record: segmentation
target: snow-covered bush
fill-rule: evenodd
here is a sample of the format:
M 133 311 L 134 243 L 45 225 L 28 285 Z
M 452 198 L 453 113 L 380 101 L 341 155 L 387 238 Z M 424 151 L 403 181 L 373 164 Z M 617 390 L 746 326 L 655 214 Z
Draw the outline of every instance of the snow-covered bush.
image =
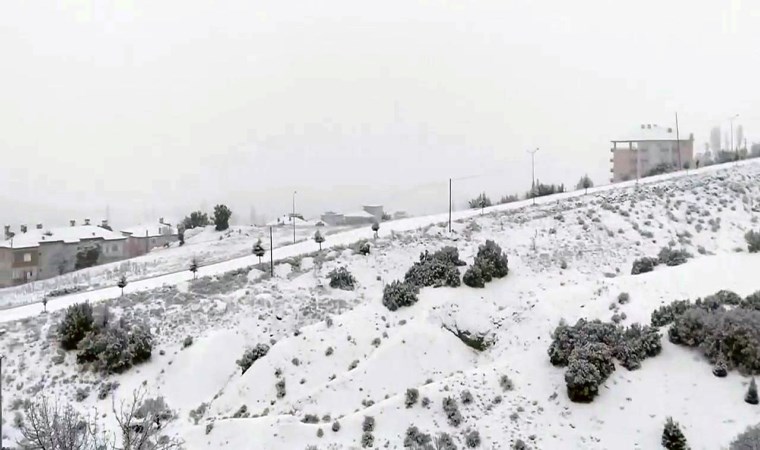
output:
M 242 369 L 242 374 L 244 374 L 251 366 L 254 362 L 267 354 L 270 348 L 267 344 L 257 344 L 255 347 L 247 349 L 244 354 L 242 358 L 235 363 Z
M 422 447 L 430 444 L 432 440 L 430 435 L 425 433 L 420 432 L 416 426 L 412 425 L 407 428 L 404 439 L 403 443 L 404 447 L 415 447 L 422 448 Z
M 725 360 L 725 358 L 720 354 L 711 372 L 717 377 L 722 378 L 727 376 L 728 370 Z
M 473 396 L 469 390 L 465 390 L 460 393 L 460 397 L 462 404 L 466 405 L 471 404 L 474 400 Z
M 665 424 L 661 440 L 662 446 L 669 450 L 688 450 L 688 443 L 680 427 L 681 426 L 670 417 L 668 417 Z
M 760 252 L 760 232 L 755 231 L 750 229 L 745 235 L 745 240 L 748 245 L 748 252 L 753 253 Z
M 361 444 L 363 448 L 368 448 L 373 446 L 374 444 L 374 437 L 371 432 L 364 432 L 362 435 L 361 440 Z
M 760 425 L 756 425 L 747 428 L 744 432 L 739 435 L 731 442 L 729 450 L 755 450 L 760 448 Z
M 698 347 L 711 363 L 717 363 L 721 357 L 728 369 L 737 368 L 741 373 L 756 374 L 760 373 L 760 311 L 739 306 L 728 310 L 721 306 L 716 309 L 705 309 L 708 304 L 711 308 L 716 300 L 712 300 L 689 307 L 675 317 L 673 325 L 669 331 L 669 339 L 676 344 L 694 347 Z M 723 298 L 735 301 L 729 294 Z
M 556 366 L 563 367 L 569 363 L 570 356 L 574 349 L 588 343 L 602 343 L 614 348 L 620 340 L 620 329 L 613 324 L 609 323 L 604 323 L 599 320 L 588 321 L 580 318 L 574 326 L 569 326 L 562 320 L 553 333 L 553 339 L 548 351 L 551 363 Z
M 366 432 L 370 432 L 374 431 L 375 425 L 375 421 L 374 417 L 370 416 L 365 416 L 363 421 L 362 424 L 362 431 Z
M 481 442 L 480 433 L 476 430 L 472 430 L 467 433 L 465 437 L 465 443 L 468 448 L 475 448 L 479 446 Z
M 276 391 L 276 397 L 279 399 L 284 398 L 286 395 L 286 384 L 284 379 L 280 379 L 275 385 Z
M 436 437 L 434 441 L 436 450 L 457 450 L 457 447 L 450 435 L 447 433 L 443 432 Z
M 344 267 L 340 267 L 333 270 L 328 274 L 330 280 L 329 284 L 331 288 L 335 288 L 345 290 L 354 290 L 356 280 L 350 272 Z
M 639 369 L 641 360 L 658 355 L 661 350 L 661 337 L 656 328 L 634 324 L 627 328 L 622 328 L 610 323 L 604 323 L 598 320 L 590 321 L 581 318 L 574 326 L 568 326 L 564 321 L 556 328 L 548 351 L 551 363 L 556 366 L 569 366 L 565 375 L 570 400 L 581 402 L 591 402 L 598 392 L 598 385 L 604 381 L 614 369 L 613 356 L 628 370 Z
M 147 326 L 141 325 L 129 325 L 125 323 L 118 323 L 114 325 L 94 329 L 88 333 L 78 346 L 77 362 L 81 364 L 91 363 L 94 369 L 110 373 L 120 373 L 135 365 L 146 361 L 150 358 L 152 351 L 152 336 Z
M 647 257 L 642 257 L 634 261 L 632 267 L 631 274 L 634 275 L 650 272 L 659 264 L 659 260 L 657 258 Z
M 393 282 L 385 286 L 382 299 L 383 305 L 387 307 L 390 311 L 394 311 L 401 307 L 411 306 L 418 301 L 416 287 L 406 282 L 393 281 Z
M 463 419 L 457 405 L 456 400 L 451 397 L 445 397 L 442 402 L 442 406 L 447 418 L 449 425 L 456 427 L 460 425 Z
M 499 380 L 499 383 L 501 387 L 504 391 L 510 391 L 514 389 L 514 385 L 511 379 L 506 375 L 502 375 Z
M 367 242 L 363 242 L 359 247 L 358 251 L 360 254 L 365 256 L 370 254 L 370 244 Z
M 442 249 L 431 254 L 426 251 L 420 254 L 419 261 L 414 263 L 410 268 L 405 275 L 405 282 L 418 287 L 424 287 L 428 286 L 439 287 L 444 286 L 457 287 L 461 285 L 460 275 L 457 267 L 465 264 L 460 260 L 458 250 L 454 247 L 449 246 Z
M 671 247 L 667 246 L 662 248 L 658 254 L 658 258 L 659 262 L 668 266 L 675 266 L 683 264 L 687 261 L 687 259 L 692 257 L 692 255 L 684 249 L 675 249 Z
M 405 404 L 406 408 L 411 408 L 418 401 L 419 397 L 419 393 L 418 389 L 414 388 L 410 388 L 406 390 L 405 399 Z
M 617 299 L 619 304 L 625 304 L 629 302 L 630 300 L 630 296 L 627 292 L 623 292 L 619 294 Z
M 182 347 L 183 349 L 188 347 L 192 345 L 193 343 L 193 337 L 191 336 L 187 336 L 183 341 Z
M 657 327 L 661 327 L 672 323 L 675 319 L 677 317 L 692 306 L 691 302 L 688 300 L 677 300 L 668 305 L 663 305 L 651 313 L 651 325 Z
M 67 350 L 72 350 L 77 348 L 77 344 L 93 329 L 93 311 L 90 303 L 79 303 L 69 306 L 66 310 L 63 318 L 58 327 L 58 336 L 61 347 Z
M 494 278 L 502 278 L 508 275 L 508 257 L 494 241 L 487 240 L 485 244 L 480 246 L 474 260 L 473 264 L 465 273 L 463 280 L 465 284 L 471 287 L 484 287 L 485 283 L 489 282 Z

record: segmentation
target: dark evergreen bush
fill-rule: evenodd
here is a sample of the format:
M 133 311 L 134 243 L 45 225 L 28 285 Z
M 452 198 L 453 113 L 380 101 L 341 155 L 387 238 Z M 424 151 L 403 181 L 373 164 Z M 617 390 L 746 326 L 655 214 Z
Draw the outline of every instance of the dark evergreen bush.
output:
M 329 284 L 331 288 L 335 288 L 345 290 L 354 290 L 356 280 L 350 272 L 344 267 L 340 267 L 333 270 L 327 275 L 330 279 Z
M 479 446 L 481 442 L 480 433 L 476 430 L 472 430 L 467 433 L 465 437 L 465 443 L 468 448 L 475 448 Z
M 444 247 L 444 248 L 432 254 L 428 252 L 420 253 L 419 262 L 415 262 L 405 275 L 405 282 L 418 287 L 424 287 L 428 286 L 439 287 L 444 286 L 457 287 L 461 284 L 460 275 L 456 266 L 465 265 L 459 258 L 458 250 L 454 247 Z
M 689 300 L 678 300 L 666 305 L 661 306 L 651 314 L 651 325 L 657 327 L 661 327 L 671 323 L 675 320 L 675 318 L 691 307 L 692 305 Z
M 494 241 L 487 240 L 485 244 L 480 246 L 474 260 L 473 264 L 465 273 L 463 281 L 467 286 L 474 287 L 483 287 L 494 278 L 502 278 L 508 275 L 508 257 Z
M 360 254 L 365 256 L 370 254 L 370 245 L 368 242 L 364 242 L 359 246 L 359 250 L 358 250 Z
M 713 368 L 712 373 L 717 377 L 722 378 L 727 376 L 728 370 L 724 356 L 720 355 L 717 360 Z
M 729 450 L 755 450 L 760 449 L 760 425 L 757 425 L 749 427 L 736 438 L 731 444 Z
M 680 425 L 671 418 L 668 417 L 665 424 L 661 440 L 662 446 L 669 450 L 688 450 L 688 446 L 686 438 L 680 428 Z
M 645 273 L 650 272 L 659 264 L 659 260 L 657 258 L 645 257 L 637 259 L 633 262 L 631 273 L 633 275 Z
M 658 258 L 659 262 L 668 266 L 675 266 L 683 264 L 687 261 L 687 259 L 693 256 L 684 249 L 675 249 L 671 247 L 663 247 L 658 254 Z
M 369 416 L 365 416 L 362 425 L 362 431 L 366 432 L 370 432 L 374 431 L 375 424 L 375 420 L 373 417 Z
M 418 401 L 419 397 L 419 391 L 415 388 L 410 388 L 406 390 L 405 399 L 405 404 L 406 408 L 410 408 Z
M 146 361 L 150 358 L 152 351 L 152 336 L 149 329 L 142 325 L 136 325 L 130 326 L 124 322 L 92 330 L 78 345 L 77 363 L 92 363 L 94 369 L 109 373 L 121 373 L 135 365 Z
M 79 303 L 69 306 L 66 310 L 63 318 L 58 327 L 58 336 L 62 348 L 66 350 L 72 350 L 77 348 L 77 344 L 93 329 L 93 311 L 90 303 Z
M 745 240 L 748 245 L 748 249 L 749 253 L 753 253 L 760 252 L 760 232 L 749 230 L 745 235 Z
M 394 281 L 384 287 L 382 303 L 391 311 L 394 311 L 401 307 L 411 306 L 418 301 L 416 287 L 405 282 Z
M 251 366 L 254 362 L 267 354 L 270 348 L 267 344 L 257 344 L 255 347 L 247 349 L 244 354 L 242 358 L 235 363 L 242 369 L 242 374 L 244 374 Z
M 457 405 L 456 400 L 450 397 L 445 397 L 442 402 L 442 406 L 448 422 L 452 426 L 457 427 L 462 423 L 463 418 L 459 410 Z
M 403 443 L 404 447 L 415 447 L 422 448 L 425 446 L 430 444 L 432 440 L 430 435 L 425 433 L 420 432 L 418 428 L 412 425 L 413 426 L 408 427 L 406 431 Z

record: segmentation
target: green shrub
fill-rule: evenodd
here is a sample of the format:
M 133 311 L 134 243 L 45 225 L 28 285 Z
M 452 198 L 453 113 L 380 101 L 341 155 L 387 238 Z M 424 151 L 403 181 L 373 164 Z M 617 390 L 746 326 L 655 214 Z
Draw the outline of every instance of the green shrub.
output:
M 753 253 L 760 252 L 760 232 L 749 230 L 745 235 L 745 240 L 748 245 L 748 252 Z
M 416 287 L 406 282 L 393 281 L 393 282 L 385 286 L 382 299 L 383 305 L 387 307 L 390 311 L 396 311 L 398 308 L 410 306 L 418 301 Z
M 668 266 L 675 266 L 683 264 L 690 258 L 693 256 L 684 249 L 674 249 L 671 247 L 663 247 L 658 254 L 658 258 L 659 262 Z
M 655 258 L 647 257 L 642 257 L 634 261 L 632 267 L 631 274 L 634 275 L 650 272 L 659 264 L 659 260 Z
M 463 280 L 466 285 L 472 287 L 484 287 L 486 283 L 491 281 L 495 278 L 502 278 L 508 275 L 508 257 L 494 241 L 487 240 L 485 244 L 480 246 L 474 260 L 473 264 L 465 273 Z
M 58 337 L 62 348 L 66 350 L 71 350 L 76 349 L 79 343 L 93 328 L 94 320 L 92 306 L 88 303 L 80 303 L 69 306 L 66 310 L 63 318 L 58 327 Z
M 662 446 L 669 450 L 688 450 L 689 447 L 686 439 L 680 428 L 680 425 L 671 418 L 668 417 L 665 424 L 661 440 Z
M 335 288 L 343 290 L 354 290 L 356 280 L 350 272 L 344 267 L 340 267 L 333 270 L 327 275 L 330 279 L 329 284 L 331 288 Z
M 246 350 L 243 356 L 240 360 L 236 361 L 236 363 L 241 369 L 243 374 L 249 369 L 254 362 L 267 354 L 270 348 L 267 344 L 258 344 L 254 347 Z

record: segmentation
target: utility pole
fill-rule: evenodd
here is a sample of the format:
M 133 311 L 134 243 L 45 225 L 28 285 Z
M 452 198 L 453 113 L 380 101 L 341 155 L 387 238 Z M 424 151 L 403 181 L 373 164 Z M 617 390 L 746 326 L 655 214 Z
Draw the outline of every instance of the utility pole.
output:
M 274 251 L 273 242 L 273 230 L 271 225 L 270 228 L 270 274 L 273 278 L 274 274 L 273 257 L 273 249 Z
M 292 202 L 292 215 L 291 219 L 293 224 L 293 241 L 294 245 L 296 243 L 296 239 L 295 214 L 295 198 L 297 191 L 293 191 Z
M 533 205 L 535 205 L 535 199 L 536 195 L 535 188 L 536 190 L 535 175 L 535 153 L 539 151 L 539 147 L 534 150 L 528 150 L 527 152 L 531 154 L 532 170 L 532 189 L 531 187 L 532 201 Z
M 675 116 L 676 126 L 677 144 L 676 146 L 678 154 L 679 169 L 677 170 L 680 170 L 684 169 L 680 150 L 680 137 L 679 132 L 678 115 L 676 111 Z
M 452 180 L 453 179 L 449 178 L 449 233 L 453 232 L 452 231 Z

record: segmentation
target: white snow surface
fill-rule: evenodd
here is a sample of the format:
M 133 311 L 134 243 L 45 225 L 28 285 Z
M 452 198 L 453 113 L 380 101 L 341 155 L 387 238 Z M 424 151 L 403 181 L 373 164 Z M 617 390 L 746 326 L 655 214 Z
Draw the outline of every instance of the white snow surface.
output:
M 748 426 L 760 423 L 760 409 L 742 401 L 749 379 L 733 371 L 724 379 L 713 377 L 710 365 L 698 352 L 669 343 L 664 329 L 663 352 L 632 372 L 617 365 L 592 404 L 575 404 L 566 397 L 563 369 L 551 366 L 547 354 L 552 332 L 562 318 L 573 324 L 579 318 L 610 320 L 614 312 L 627 314 L 623 324 L 648 324 L 652 310 L 675 299 L 696 299 L 727 288 L 743 296 L 760 289 L 760 255 L 747 253 L 744 232 L 759 228 L 753 207 L 760 199 L 760 164 L 749 162 L 685 174 L 655 177 L 635 188 L 633 183 L 537 199 L 535 207 L 523 202 L 455 214 L 452 233 L 447 232 L 446 215 L 382 222 L 378 240 L 368 226 L 328 236 L 321 253 L 311 240 L 274 249 L 275 277 L 268 276 L 267 267 L 251 269 L 259 258 L 248 256 L 201 267 L 196 281 L 187 270 L 129 284 L 124 297 L 113 287 L 52 299 L 45 315 L 37 304 L 0 311 L 0 350 L 5 356 L 3 406 L 6 442 L 14 442 L 19 433 L 11 424 L 20 402 L 44 393 L 72 403 L 78 409 L 110 412 L 111 399 L 97 400 L 97 387 L 106 380 L 120 383 L 113 396 L 118 403 L 143 383 L 153 395 L 161 395 L 177 415 L 165 431 L 183 440 L 186 449 L 340 449 L 360 448 L 364 416 L 374 417 L 374 448 L 402 448 L 405 431 L 411 424 L 432 435 L 448 432 L 462 449 L 467 430 L 479 430 L 483 449 L 508 449 L 517 438 L 538 449 L 658 449 L 665 417 L 672 416 L 680 423 L 692 449 L 721 449 Z M 79 368 L 73 351 L 58 365 L 55 329 L 66 306 L 82 301 L 108 305 L 114 314 L 150 323 L 155 339 L 152 359 L 122 374 L 106 376 Z M 401 278 L 422 251 L 455 245 L 468 265 L 485 239 L 495 240 L 509 256 L 510 275 L 480 288 L 422 288 L 417 304 L 391 312 L 381 304 L 383 285 Z M 670 243 L 695 255 L 680 267 L 659 267 L 647 274 L 629 275 L 633 259 L 653 255 Z M 495 344 L 484 352 L 473 351 L 447 330 L 453 327 L 490 334 Z M 348 268 L 357 280 L 354 292 L 329 288 L 328 272 L 340 266 Z M 242 374 L 236 363 L 246 349 L 260 343 L 272 345 L 270 351 Z M 440 404 L 448 396 L 456 398 L 465 421 L 457 427 L 450 426 Z M 371 240 L 372 253 L 365 257 L 347 247 L 362 239 Z M 412 407 L 405 407 L 405 391 L 416 387 L 421 397 Z M 630 293 L 630 302 L 610 309 L 620 292 Z M 514 382 L 514 390 L 504 391 L 498 381 L 505 374 Z M 77 388 L 93 390 L 82 402 L 73 401 Z M 236 245 L 248 250 L 257 237 L 254 233 Z M 204 403 L 206 408 L 196 424 L 189 414 Z M 467 406 L 458 400 L 464 389 L 475 399 Z M 278 398 L 276 384 L 284 381 L 286 395 Z M 302 423 L 306 415 L 317 415 L 318 423 Z M 193 344 L 183 349 L 185 337 L 193 336 Z M 337 420 L 341 430 L 331 430 Z

